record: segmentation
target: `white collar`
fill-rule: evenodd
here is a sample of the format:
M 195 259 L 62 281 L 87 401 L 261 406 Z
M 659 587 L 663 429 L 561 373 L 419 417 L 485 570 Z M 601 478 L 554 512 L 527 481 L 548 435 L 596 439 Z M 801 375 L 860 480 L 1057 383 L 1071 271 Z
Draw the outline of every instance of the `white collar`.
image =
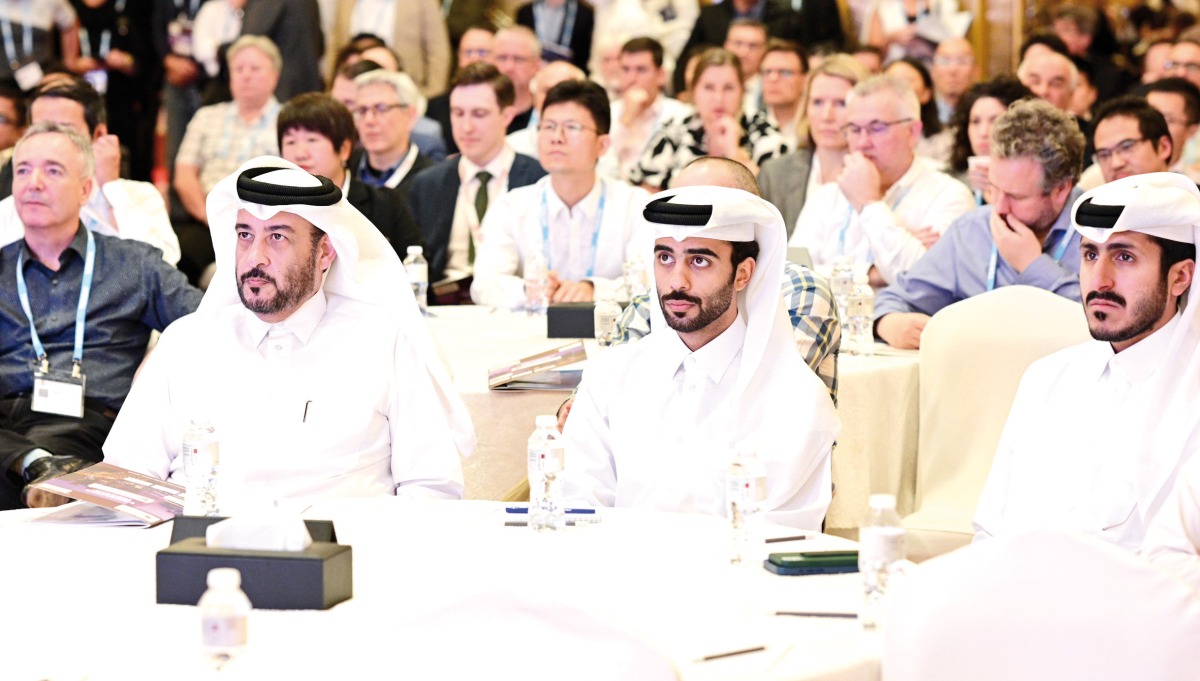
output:
M 481 171 L 487 171 L 494 178 L 505 178 L 515 160 L 515 152 L 506 142 L 499 153 L 490 161 L 482 167 L 475 164 L 464 155 L 460 157 L 459 168 L 460 185 L 465 185 L 474 178 Z
M 1174 329 L 1179 325 L 1181 314 L 1177 313 L 1167 324 L 1119 353 L 1113 352 L 1111 344 L 1103 343 L 1111 354 L 1105 365 L 1105 371 L 1115 376 L 1121 377 L 1133 384 L 1139 383 L 1161 366 Z
M 284 321 L 273 324 L 264 321 L 257 317 L 254 313 L 242 306 L 242 310 L 247 321 L 247 334 L 252 347 L 257 347 L 273 328 L 283 328 L 295 335 L 302 344 L 307 344 L 327 309 L 327 298 L 322 288 Z
M 744 318 L 740 311 L 733 323 L 722 333 L 694 352 L 688 349 L 676 332 L 665 334 L 669 339 L 669 352 L 672 358 L 670 362 L 664 362 L 664 368 L 668 369 L 673 377 L 680 365 L 690 356 L 694 361 L 694 367 L 700 371 L 715 384 L 719 384 L 735 358 L 742 350 L 745 339 L 747 326 Z
M 595 176 L 592 188 L 574 207 L 568 208 L 561 198 L 556 193 L 551 182 L 551 178 L 548 174 L 542 181 L 547 203 L 548 221 L 553 222 L 569 219 L 580 212 L 584 218 L 591 219 L 595 216 L 598 209 L 602 186 L 602 179 L 597 172 Z

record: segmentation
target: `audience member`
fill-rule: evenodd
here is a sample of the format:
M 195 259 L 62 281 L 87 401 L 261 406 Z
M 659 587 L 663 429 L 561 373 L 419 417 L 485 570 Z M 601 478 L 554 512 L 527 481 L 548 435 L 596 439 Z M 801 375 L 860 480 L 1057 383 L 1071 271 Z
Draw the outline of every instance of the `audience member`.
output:
M 639 250 L 637 211 L 644 205 L 647 193 L 622 182 L 606 180 L 596 174 L 596 163 L 609 146 L 610 107 L 602 86 L 583 80 L 562 82 L 547 92 L 539 123 L 540 162 L 549 175 L 533 185 L 509 191 L 491 204 L 483 221 L 470 297 L 478 304 L 520 309 L 526 301 L 523 272 L 532 249 L 541 249 L 549 271 L 548 299 L 552 302 L 589 301 L 606 292 L 614 293 L 620 287 L 625 262 Z
M 700 8 L 698 0 L 636 0 L 629 2 L 618 0 L 598 0 L 592 3 L 596 11 L 596 36 L 624 36 L 627 40 L 636 37 L 648 37 L 662 45 L 664 52 L 664 63 L 669 71 L 673 70 L 678 60 L 682 58 L 685 46 L 699 16 Z
M 861 64 L 867 71 L 869 75 L 878 75 L 882 73 L 883 61 L 883 53 L 880 49 L 867 45 L 861 45 L 851 53 L 851 56 Z
M 1119 95 L 1128 87 L 1130 79 L 1112 60 L 1093 49 L 1100 19 L 1097 8 L 1083 4 L 1068 4 L 1064 3 L 1053 10 L 1052 17 L 1052 29 L 1063 41 L 1071 55 L 1087 62 L 1091 76 L 1090 80 L 1097 90 L 1097 103 L 1102 104 Z
M 789 149 L 796 149 L 799 143 L 797 127 L 802 114 L 801 103 L 808 71 L 808 60 L 802 48 L 793 42 L 774 39 L 769 41 L 759 69 L 762 86 L 762 108 L 771 124 L 778 128 Z
M 20 90 L 12 86 L 0 84 L 0 164 L 8 165 L 12 152 L 13 147 L 23 134 L 26 127 L 26 107 L 25 98 Z
M 1018 79 L 1038 97 L 1044 99 L 1060 110 L 1069 113 L 1071 100 L 1079 78 L 1077 69 L 1070 58 L 1060 53 L 1049 50 L 1039 50 L 1029 54 L 1020 64 L 1017 71 Z
M 970 87 L 979 80 L 980 71 L 971 43 L 964 38 L 949 38 L 939 43 L 934 55 L 930 72 L 934 85 L 934 100 L 936 104 L 940 121 L 946 125 L 951 124 L 951 119 L 958 102 Z
M 323 83 L 320 68 L 320 60 L 325 48 L 317 0 L 245 0 L 242 28 L 242 36 L 261 36 L 270 40 L 282 54 L 278 68 L 278 81 L 274 94 L 284 102 L 297 94 L 323 90 Z M 231 46 L 229 53 L 231 72 L 233 67 Z
M 67 500 L 38 491 L 30 493 L 25 485 L 79 469 L 102 459 L 101 447 L 125 398 L 153 330 L 160 330 L 196 308 L 201 296 L 177 269 L 164 262 L 157 250 L 143 243 L 100 235 L 81 226 L 81 213 L 91 192 L 93 161 L 88 140 L 72 129 L 49 121 L 33 125 L 16 146 L 14 192 L 17 212 L 25 226 L 24 238 L 0 249 L 0 277 L 11 283 L 0 288 L 0 372 L 3 376 L 0 406 L 0 480 L 0 509 L 59 504 Z M 80 297 L 88 299 L 86 319 L 75 313 Z
M 418 106 L 420 95 L 415 84 L 407 74 L 391 72 L 380 69 L 365 73 L 355 78 L 355 106 L 352 111 L 363 152 L 350 162 L 357 180 L 370 186 L 401 190 L 407 192 L 417 174 L 434 163 L 411 140 L 412 128 L 419 117 Z
M 425 98 L 444 93 L 451 68 L 451 51 L 448 29 L 437 0 L 410 0 L 386 2 L 377 2 L 370 0 L 344 0 L 338 3 L 333 25 L 333 41 L 340 46 L 351 36 L 364 33 L 376 35 L 399 56 L 401 70 L 410 76 Z
M 518 8 L 516 15 L 516 24 L 527 27 L 535 33 L 541 45 L 541 60 L 546 63 L 562 60 L 569 61 L 585 73 L 589 67 L 595 23 L 595 12 L 589 3 L 578 0 L 533 0 Z
M 1163 115 L 1171 134 L 1172 144 L 1172 155 L 1169 161 L 1170 169 L 1176 172 L 1186 172 L 1188 164 L 1185 159 L 1185 148 L 1196 145 L 1194 139 L 1200 126 L 1200 89 L 1186 79 L 1175 77 L 1166 77 L 1138 88 L 1134 93 L 1145 97 L 1146 101 Z
M 989 183 L 991 190 L 990 205 L 982 206 L 955 221 L 925 256 L 891 286 L 878 293 L 875 306 L 875 332 L 885 343 L 900 348 L 919 348 L 922 331 L 930 316 L 952 303 L 1004 286 L 1018 284 L 1034 286 L 1079 301 L 1079 235 L 1071 229 L 1070 205 L 1082 193 L 1074 188 L 1082 163 L 1085 141 L 1071 118 L 1041 99 L 1019 100 L 994 122 L 990 146 Z
M 731 27 L 735 21 L 743 19 L 758 22 L 766 26 L 769 37 L 789 39 L 795 38 L 798 17 L 788 4 L 780 0 L 731 0 L 727 2 L 717 3 L 702 7 L 696 20 L 691 33 L 681 52 L 684 56 L 694 50 L 725 45 Z
M 535 111 L 530 85 L 541 66 L 541 46 L 536 34 L 525 26 L 512 26 L 501 30 L 495 34 L 493 62 L 501 72 L 513 82 L 515 94 L 514 107 L 516 113 L 507 130 L 508 134 L 529 127 Z
M 162 97 L 166 120 L 165 145 L 165 164 L 173 182 L 176 157 L 187 126 L 201 105 L 201 93 L 207 76 L 192 56 L 193 24 L 198 11 L 208 0 L 200 0 L 196 2 L 178 3 L 174 0 L 154 0 L 152 19 L 152 40 L 161 64 L 161 72 L 164 78 Z M 172 187 L 171 200 L 171 216 L 183 217 L 186 213 Z
M 1022 99 L 1034 97 L 1032 93 L 1016 79 L 1010 76 L 1001 76 L 992 80 L 974 84 L 960 99 L 950 126 L 956 136 L 951 152 L 948 172 L 973 190 L 977 204 L 982 205 L 989 202 L 990 188 L 988 177 L 992 130 L 996 120 L 1005 113 L 1011 104 Z
M 919 105 L 919 118 L 922 124 L 921 137 L 917 145 L 916 154 L 931 160 L 941 168 L 947 163 L 952 143 L 952 134 L 943 128 L 934 99 L 934 85 L 929 71 L 921 61 L 910 57 L 905 57 L 890 63 L 885 69 L 885 74 L 895 77 L 907 84 L 917 97 Z
M 1173 41 L 1162 39 L 1149 45 L 1142 57 L 1142 68 L 1141 83 L 1148 84 L 1169 76 L 1165 64 L 1169 60 L 1173 45 Z
M 759 71 L 767 47 L 768 35 L 766 26 L 761 22 L 750 19 L 736 19 L 731 23 L 723 45 L 724 49 L 738 56 L 741 72 L 741 79 L 743 84 L 742 111 L 746 117 L 751 117 L 763 109 L 762 94 L 762 81 Z
M 24 91 L 29 91 L 39 84 L 44 73 L 54 64 L 62 46 L 61 58 L 68 69 L 74 69 L 79 56 L 79 35 L 77 17 L 68 0 L 27 0 L 19 4 L 11 2 L 0 3 L 0 16 L 4 24 L 10 27 L 11 37 L 0 43 L 4 51 L 4 58 L 0 60 L 0 81 L 16 85 Z
M 1169 59 L 1163 64 L 1165 74 L 1173 76 L 1185 78 L 1200 88 L 1200 36 L 1197 40 L 1181 39 L 1173 45 Z
M 458 44 L 456 66 L 461 69 L 478 62 L 491 62 L 495 30 L 489 25 L 472 25 L 464 32 Z M 450 115 L 449 90 L 428 99 L 425 116 L 434 121 L 440 126 L 447 155 L 457 154 L 459 150 L 452 134 Z
M 537 159 L 539 155 L 539 135 L 538 131 L 539 115 L 547 92 L 559 83 L 570 80 L 582 80 L 586 78 L 586 74 L 572 63 L 564 60 L 548 63 L 538 71 L 530 85 L 530 92 L 533 98 L 534 107 L 528 125 L 507 135 L 508 144 L 517 152 Z
M 1114 99 L 1105 104 L 1097 115 L 1093 131 L 1093 145 L 1095 149 L 1092 159 L 1102 175 L 1102 184 L 1133 175 L 1168 171 L 1173 149 L 1172 139 L 1164 116 L 1141 97 L 1127 96 Z
M 622 34 L 597 34 L 593 47 L 590 67 L 590 78 L 604 87 L 611 102 L 621 97 L 624 85 L 624 79 L 620 64 L 621 48 L 627 40 Z

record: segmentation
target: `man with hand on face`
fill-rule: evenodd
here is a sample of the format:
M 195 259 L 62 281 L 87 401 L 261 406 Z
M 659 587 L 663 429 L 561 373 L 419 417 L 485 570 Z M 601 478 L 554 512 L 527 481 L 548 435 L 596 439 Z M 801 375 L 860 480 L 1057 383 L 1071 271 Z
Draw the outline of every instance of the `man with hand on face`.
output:
M 624 263 L 637 252 L 637 214 L 648 193 L 619 181 L 601 178 L 596 171 L 596 162 L 609 147 L 610 107 L 604 88 L 590 81 L 570 80 L 555 85 L 545 96 L 538 129 L 539 160 L 549 175 L 532 185 L 509 191 L 490 206 L 481 227 L 471 294 L 474 303 L 518 310 L 526 303 L 523 272 L 534 249 L 540 249 L 550 272 L 548 296 L 551 303 L 592 301 L 604 290 L 615 292 L 622 284 Z
M 107 462 L 163 479 L 183 479 L 182 435 L 192 420 L 210 421 L 221 440 L 222 507 L 228 511 L 257 500 L 394 495 L 412 498 L 462 498 L 463 486 L 459 456 L 471 453 L 475 438 L 464 406 L 444 374 L 414 300 L 401 261 L 377 229 L 344 200 L 338 187 L 279 158 L 255 158 L 217 184 L 207 201 L 218 268 L 199 310 L 168 329 L 149 359 L 104 447 Z
M 971 192 L 960 182 L 937 170 L 933 163 L 914 154 L 922 129 L 917 98 L 907 84 L 889 76 L 877 76 L 857 84 L 847 98 L 847 124 L 843 127 L 850 149 L 838 180 L 821 186 L 808 196 L 788 245 L 808 248 L 818 269 L 830 268 L 837 257 L 847 257 L 855 270 L 867 273 L 875 287 L 891 283 L 916 263 L 954 221 L 975 206 Z
M 875 335 L 897 348 L 918 348 L 923 328 L 934 313 L 953 303 L 1002 286 L 1017 284 L 1035 286 L 1079 301 L 1078 258 L 1079 237 L 1071 228 L 1069 208 L 1081 192 L 1074 187 L 1083 161 L 1084 139 L 1071 117 L 1042 100 L 1023 100 L 1015 103 L 996 120 L 992 133 L 988 174 L 993 197 L 990 205 L 979 207 L 954 222 L 944 237 L 892 285 L 877 294 L 875 309 Z
M 724 514 L 725 474 L 735 452 L 754 448 L 767 469 L 764 508 L 772 521 L 808 529 L 819 528 L 831 498 L 830 450 L 840 428 L 829 393 L 799 354 L 779 292 L 786 234 L 780 212 L 763 199 L 741 190 L 698 185 L 657 194 L 645 207 L 644 218 L 655 237 L 652 250 L 658 304 L 652 307 L 652 332 L 639 342 L 612 348 L 587 369 L 564 433 L 567 467 L 564 473 L 565 498 L 594 504 L 720 515 Z
M 1087 192 L 1074 203 L 1073 222 L 1082 237 L 1079 281 L 1084 311 L 1093 341 L 1059 351 L 1032 364 L 1022 378 L 974 518 L 976 541 L 1047 528 L 1081 532 L 1132 550 L 1141 547 L 1150 522 L 1162 507 L 1181 468 L 1200 446 L 1200 422 L 1195 399 L 1199 393 L 1197 301 L 1185 301 L 1195 270 L 1197 226 L 1200 222 L 1200 190 L 1186 177 L 1173 173 L 1152 173 L 1124 178 Z

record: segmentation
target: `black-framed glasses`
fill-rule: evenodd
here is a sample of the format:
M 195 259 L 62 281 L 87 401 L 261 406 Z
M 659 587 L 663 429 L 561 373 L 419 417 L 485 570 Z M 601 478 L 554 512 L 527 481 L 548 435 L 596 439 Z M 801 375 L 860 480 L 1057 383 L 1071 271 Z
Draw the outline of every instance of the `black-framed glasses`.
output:
M 379 103 L 371 106 L 359 106 L 353 109 L 352 113 L 355 118 L 361 119 L 366 118 L 369 113 L 373 113 L 378 117 L 382 117 L 391 110 L 396 109 L 404 109 L 408 108 L 409 104 L 397 103 L 388 104 L 386 103 Z
M 915 119 L 908 117 L 892 121 L 873 121 L 864 126 L 860 126 L 851 122 L 841 128 L 842 134 L 848 139 L 854 138 L 865 132 L 869 137 L 874 138 L 878 137 L 884 134 L 893 126 L 905 123 L 911 122 Z
M 1126 157 L 1137 144 L 1149 141 L 1145 138 L 1140 138 L 1136 139 L 1127 139 L 1117 144 L 1110 147 L 1096 150 L 1092 156 L 1094 162 L 1101 165 L 1109 163 L 1114 156 Z

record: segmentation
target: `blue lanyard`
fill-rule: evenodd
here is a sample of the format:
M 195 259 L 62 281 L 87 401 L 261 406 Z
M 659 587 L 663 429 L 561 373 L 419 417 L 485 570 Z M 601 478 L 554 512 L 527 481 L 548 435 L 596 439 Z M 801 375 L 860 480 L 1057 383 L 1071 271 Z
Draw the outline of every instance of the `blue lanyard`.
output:
M 87 236 L 87 247 L 79 301 L 77 306 L 73 358 L 77 370 L 81 364 L 83 355 L 83 342 L 87 308 L 93 278 L 95 258 L 95 247 L 94 236 L 90 230 L 85 229 Z M 16 270 L 18 294 L 23 309 L 28 319 L 33 347 L 37 360 L 41 362 L 43 372 L 49 368 L 47 356 L 34 322 L 25 279 L 23 272 L 24 250 L 19 253 Z
M 239 164 L 249 159 L 253 146 L 267 127 L 268 122 L 278 111 L 280 106 L 277 102 L 265 108 L 260 115 L 260 119 L 253 133 L 247 136 L 240 155 L 232 160 Z M 221 146 L 216 158 L 228 159 L 230 145 L 233 134 L 232 129 L 238 114 L 236 104 L 231 102 L 229 111 L 222 129 L 222 135 Z
M 987 276 L 987 291 L 993 290 L 995 286 L 999 257 L 997 246 L 993 242 L 990 258 Z M 1064 231 L 1057 244 L 1054 250 L 1053 260 L 1057 263 L 1060 263 L 1065 254 L 1068 245 L 1071 239 L 1073 228 L 1069 226 Z
M 577 5 L 576 0 L 567 0 L 565 8 L 565 16 L 561 30 L 558 39 L 554 44 L 564 47 L 568 46 L 572 35 L 576 19 Z M 533 10 L 535 17 L 535 26 L 542 23 L 543 10 L 544 0 L 534 3 Z
M 16 71 L 20 63 L 16 50 L 11 23 L 8 14 L 4 12 L 0 21 L 0 30 L 2 30 L 6 56 L 8 56 L 11 68 Z M 27 58 L 31 56 L 33 52 L 32 14 L 32 0 L 25 0 L 25 13 L 23 25 L 23 36 L 22 41 L 23 55 Z
M 97 53 L 97 57 L 102 60 L 106 58 L 111 49 L 112 29 L 104 29 L 101 34 L 100 46 Z M 92 58 L 89 34 L 86 28 L 81 26 L 79 30 L 80 36 L 80 46 L 83 57 Z M 127 0 L 117 0 L 115 6 L 115 11 L 119 15 L 124 13 Z
M 854 213 L 853 204 L 849 204 L 846 216 L 840 229 L 838 235 L 838 256 L 845 255 L 845 244 L 847 231 Z M 888 208 L 894 212 L 911 191 L 911 187 L 899 194 Z M 868 252 L 868 263 L 874 260 Z
M 607 183 L 601 178 L 601 193 L 595 217 L 591 245 L 591 263 L 586 273 L 586 278 L 593 277 L 597 258 L 599 234 L 606 203 Z M 542 189 L 540 205 L 541 209 L 540 215 L 542 234 L 542 247 L 548 270 L 553 270 L 550 249 L 550 238 L 548 217 L 547 194 L 549 190 L 548 185 Z

